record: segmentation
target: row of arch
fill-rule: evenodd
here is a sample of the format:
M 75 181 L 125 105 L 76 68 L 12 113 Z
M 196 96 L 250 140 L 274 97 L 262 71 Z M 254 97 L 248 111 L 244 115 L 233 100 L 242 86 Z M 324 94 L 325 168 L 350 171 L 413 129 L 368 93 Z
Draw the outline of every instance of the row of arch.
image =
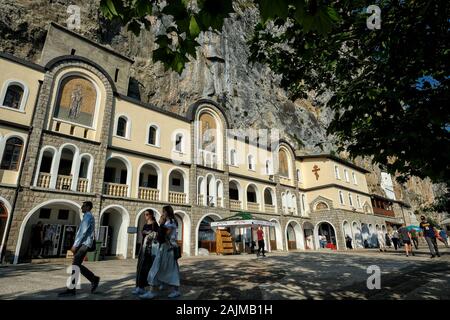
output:
M 260 210 L 262 204 L 266 205 L 275 206 L 276 211 L 276 197 L 274 188 L 266 187 L 260 191 L 257 185 L 253 183 L 248 183 L 245 188 L 241 186 L 240 182 L 234 179 L 230 179 L 229 184 L 229 188 L 230 200 L 240 201 L 241 209 L 244 202 L 248 204 L 257 204 Z M 244 191 L 245 189 L 245 198 L 244 195 Z

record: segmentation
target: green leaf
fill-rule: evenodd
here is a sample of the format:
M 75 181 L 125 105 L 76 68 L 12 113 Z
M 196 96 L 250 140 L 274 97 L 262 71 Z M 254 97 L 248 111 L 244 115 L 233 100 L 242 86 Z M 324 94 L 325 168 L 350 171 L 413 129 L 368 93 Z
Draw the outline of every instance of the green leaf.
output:
M 194 16 L 191 16 L 189 27 L 189 31 L 191 36 L 194 38 L 198 36 L 200 32 L 200 29 Z
M 152 4 L 150 0 L 137 0 L 136 5 L 136 12 L 139 17 L 144 17 L 152 14 Z

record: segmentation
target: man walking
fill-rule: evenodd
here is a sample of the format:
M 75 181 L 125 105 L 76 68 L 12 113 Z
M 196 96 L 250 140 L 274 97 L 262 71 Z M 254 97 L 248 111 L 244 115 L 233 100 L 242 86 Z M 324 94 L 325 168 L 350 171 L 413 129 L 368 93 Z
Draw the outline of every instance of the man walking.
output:
M 93 205 L 91 201 L 87 201 L 82 204 L 81 209 L 84 215 L 76 235 L 75 241 L 71 249 L 74 255 L 72 266 L 78 267 L 82 275 L 91 282 L 91 293 L 94 293 L 98 286 L 99 285 L 100 277 L 94 275 L 89 269 L 82 265 L 87 252 L 91 250 L 95 245 L 94 241 L 95 221 L 93 214 L 91 212 Z M 76 288 L 70 289 L 70 288 L 63 292 L 59 296 L 67 296 L 76 294 Z M 75 278 L 72 283 L 73 284 L 78 283 Z M 76 271 L 72 269 L 72 275 Z
M 407 228 L 404 226 L 402 226 L 398 231 L 401 239 L 405 247 L 405 251 L 407 258 L 409 255 L 410 252 L 413 256 L 415 255 L 412 249 L 411 239 L 411 235 Z
M 434 228 L 427 220 L 425 216 L 421 216 L 421 220 L 420 227 L 423 231 L 424 236 L 429 248 L 431 254 L 431 258 L 435 258 L 436 254 L 439 258 L 440 256 L 440 252 L 439 254 L 438 246 L 436 241 L 436 237 Z
M 265 257 L 265 251 L 264 234 L 262 228 L 262 226 L 259 226 L 257 232 L 258 246 L 257 257 L 259 257 L 261 253 L 261 249 L 262 251 L 262 256 Z
M 394 245 L 395 250 L 397 251 L 399 244 L 399 234 L 396 228 L 393 229 L 392 238 L 391 236 L 392 240 L 392 241 Z

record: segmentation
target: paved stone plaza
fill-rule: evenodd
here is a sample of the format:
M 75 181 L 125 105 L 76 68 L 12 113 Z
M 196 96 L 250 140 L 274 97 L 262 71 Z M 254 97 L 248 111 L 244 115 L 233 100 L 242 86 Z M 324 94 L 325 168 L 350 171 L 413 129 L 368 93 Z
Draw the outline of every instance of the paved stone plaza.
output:
M 398 252 L 381 253 L 374 250 L 351 252 L 306 252 L 272 253 L 266 258 L 257 258 L 253 255 L 192 257 L 180 259 L 180 266 L 182 281 L 182 299 L 262 299 L 266 300 L 287 299 L 432 299 L 450 299 L 450 249 L 442 249 L 442 258 L 430 259 L 427 251 L 423 249 L 414 257 L 406 257 Z M 57 293 L 63 290 L 67 277 L 64 263 L 9 265 L 0 267 L 0 299 L 58 299 Z M 83 277 L 82 288 L 74 299 L 137 299 L 130 293 L 134 286 L 136 260 L 111 260 L 85 264 L 102 278 L 97 294 L 89 294 L 89 285 Z M 368 290 L 366 284 L 368 276 L 367 269 L 371 265 L 378 265 L 381 270 L 381 290 Z M 166 299 L 167 292 L 163 292 L 158 299 Z

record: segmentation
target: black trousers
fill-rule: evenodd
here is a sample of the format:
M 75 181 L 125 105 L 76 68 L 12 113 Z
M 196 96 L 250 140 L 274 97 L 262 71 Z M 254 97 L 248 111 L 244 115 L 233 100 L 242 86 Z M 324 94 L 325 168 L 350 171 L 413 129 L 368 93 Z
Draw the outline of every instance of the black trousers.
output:
M 261 253 L 261 249 L 262 251 L 262 255 L 265 255 L 265 244 L 264 240 L 258 240 L 258 249 L 257 254 L 260 255 Z
M 418 238 L 412 238 L 413 243 L 416 250 L 418 250 Z
M 395 250 L 397 250 L 398 246 L 398 238 L 392 238 L 392 241 L 394 245 Z
M 88 247 L 84 245 L 82 245 L 77 251 L 75 255 L 74 256 L 72 265 L 78 266 L 82 275 L 92 283 L 93 283 L 96 277 L 94 273 L 93 273 L 86 267 L 82 265 L 83 262 L 86 255 L 88 251 Z
M 138 258 L 138 260 L 136 278 L 136 287 L 143 289 L 149 285 L 147 280 L 149 272 L 151 268 L 153 261 L 153 257 L 145 252 L 145 249 L 141 247 Z

